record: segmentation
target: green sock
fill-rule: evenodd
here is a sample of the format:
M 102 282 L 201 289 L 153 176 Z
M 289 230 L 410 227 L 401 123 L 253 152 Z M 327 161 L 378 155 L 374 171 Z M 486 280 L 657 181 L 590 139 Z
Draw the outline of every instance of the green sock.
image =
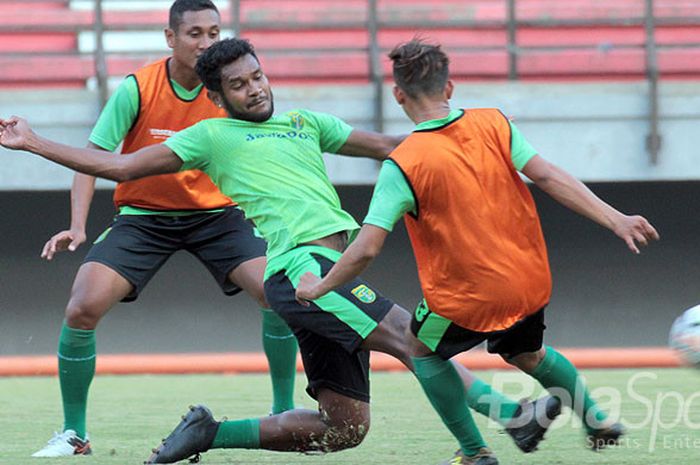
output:
M 465 390 L 461 379 L 451 362 L 443 360 L 436 354 L 424 357 L 412 357 L 415 369 L 415 374 L 428 398 L 446 426 L 457 439 L 464 454 L 468 456 L 475 455 L 480 449 L 486 445 L 474 421 L 467 405 Z
M 277 414 L 294 408 L 294 388 L 296 372 L 297 341 L 292 331 L 282 318 L 269 309 L 261 309 L 262 317 L 262 339 L 264 351 L 268 361 L 273 393 L 272 413 Z
M 244 419 L 246 420 L 224 421 L 220 423 L 215 437 L 212 443 L 211 449 L 231 448 L 260 449 L 260 419 Z
M 494 390 L 493 387 L 479 379 L 475 379 L 466 393 L 467 404 L 476 411 L 481 414 L 488 417 L 504 426 L 512 419 L 520 404 L 515 402 L 498 391 Z
M 568 394 L 570 400 L 568 404 L 581 418 L 588 432 L 590 433 L 600 428 L 600 423 L 606 420 L 607 416 L 597 405 L 595 401 L 591 398 L 590 393 L 574 365 L 566 358 L 551 347 L 547 346 L 545 357 L 531 374 L 548 390 L 555 390 L 554 394 L 563 394 L 555 392 L 557 388 Z
M 69 429 L 74 430 L 79 437 L 84 439 L 86 435 L 86 412 L 88 391 L 95 372 L 96 349 L 95 344 L 95 331 L 69 328 L 64 321 L 59 340 L 58 355 L 59 379 L 61 388 L 64 416 L 64 431 Z

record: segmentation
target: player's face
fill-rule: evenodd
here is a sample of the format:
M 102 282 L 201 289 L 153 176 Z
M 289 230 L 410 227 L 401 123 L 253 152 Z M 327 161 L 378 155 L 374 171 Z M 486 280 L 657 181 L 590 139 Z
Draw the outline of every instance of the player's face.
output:
M 168 45 L 172 50 L 174 59 L 193 70 L 198 57 L 210 46 L 219 40 L 220 30 L 220 19 L 218 14 L 214 10 L 208 9 L 197 11 L 188 11 L 183 14 L 182 18 L 182 22 L 175 31 L 171 29 L 166 29 L 166 38 Z
M 265 122 L 272 116 L 274 109 L 272 93 L 266 76 L 262 71 L 259 63 L 254 56 L 248 54 L 221 68 L 222 104 L 232 118 L 255 122 Z

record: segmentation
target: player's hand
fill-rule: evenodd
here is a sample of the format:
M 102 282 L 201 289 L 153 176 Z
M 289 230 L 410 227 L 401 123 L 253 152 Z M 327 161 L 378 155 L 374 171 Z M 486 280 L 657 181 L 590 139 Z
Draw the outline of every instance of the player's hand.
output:
M 56 234 L 49 239 L 44 246 L 41 254 L 41 258 L 51 261 L 56 252 L 69 251 L 74 252 L 86 239 L 86 235 L 84 231 L 69 230 L 65 230 Z
M 0 145 L 6 148 L 16 150 L 23 150 L 27 145 L 28 140 L 33 133 L 26 120 L 17 116 L 13 116 L 8 119 L 0 119 Z
M 641 253 L 637 245 L 647 246 L 651 240 L 659 240 L 660 236 L 653 226 L 644 217 L 637 215 L 621 215 L 613 229 L 614 233 L 619 237 L 624 240 L 630 250 L 636 254 Z
M 310 306 L 309 302 L 318 298 L 321 297 L 316 288 L 321 279 L 310 272 L 308 272 L 302 275 L 296 289 L 296 299 L 302 306 Z

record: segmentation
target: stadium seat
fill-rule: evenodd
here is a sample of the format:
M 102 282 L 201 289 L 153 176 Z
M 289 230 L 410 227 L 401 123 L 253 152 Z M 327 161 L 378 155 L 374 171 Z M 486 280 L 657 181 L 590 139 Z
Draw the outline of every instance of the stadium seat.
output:
M 646 70 L 645 33 L 642 22 L 644 3 L 638 0 L 621 0 L 605 3 L 592 0 L 574 0 L 563 2 L 548 0 L 516 0 L 516 15 L 520 25 L 517 32 L 518 55 L 517 60 L 518 78 L 525 80 L 617 80 L 644 79 Z M 288 0 L 241 0 L 241 22 L 242 36 L 249 38 L 260 52 L 267 72 L 276 82 L 349 83 L 370 82 L 367 52 L 370 41 L 366 26 L 368 0 Z M 508 76 L 506 0 L 479 0 L 466 4 L 461 0 L 378 0 L 379 18 L 378 43 L 383 54 L 396 44 L 419 34 L 443 44 L 453 58 L 452 75 L 458 80 L 505 80 Z M 82 87 L 94 74 L 94 57 L 79 47 L 78 34 L 92 29 L 94 12 L 71 8 L 66 0 L 32 2 L 31 14 L 27 14 L 27 4 L 19 1 L 6 3 L 0 19 L 0 87 Z M 700 9 L 700 2 L 677 0 L 656 0 L 658 67 L 663 78 L 696 78 L 700 76 L 700 48 L 686 48 L 679 45 L 695 43 L 700 31 Z M 163 9 L 139 11 L 109 9 L 110 1 L 105 1 L 104 23 L 106 31 L 159 31 L 167 21 L 167 11 Z M 139 53 L 143 44 L 134 39 L 133 52 L 107 54 L 109 76 L 122 76 L 154 58 L 153 54 Z M 222 10 L 222 24 L 232 24 L 228 10 Z M 389 76 L 389 61 L 382 58 L 383 74 Z M 563 26 L 548 26 L 550 20 L 565 21 Z

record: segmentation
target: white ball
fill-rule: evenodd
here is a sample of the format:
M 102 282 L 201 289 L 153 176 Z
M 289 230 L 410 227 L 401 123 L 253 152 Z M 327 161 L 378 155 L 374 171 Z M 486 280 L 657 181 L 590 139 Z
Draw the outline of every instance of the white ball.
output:
M 700 368 L 700 304 L 687 310 L 675 320 L 671 328 L 669 339 L 669 346 L 676 351 L 687 364 Z

